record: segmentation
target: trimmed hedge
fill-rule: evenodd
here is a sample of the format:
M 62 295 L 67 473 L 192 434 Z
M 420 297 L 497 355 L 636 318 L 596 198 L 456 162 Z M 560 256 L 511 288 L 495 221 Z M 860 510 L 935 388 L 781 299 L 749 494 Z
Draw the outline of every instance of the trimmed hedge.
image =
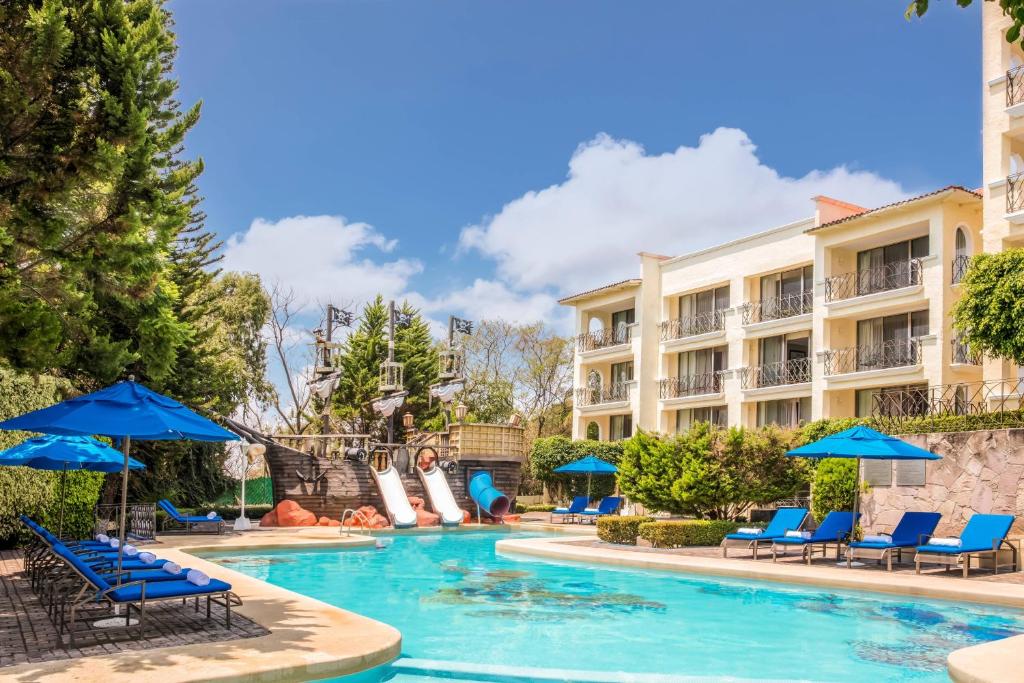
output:
M 598 518 L 597 525 L 597 534 L 600 540 L 611 543 L 630 545 L 635 545 L 640 526 L 645 523 L 652 522 L 653 518 L 645 516 L 607 516 Z
M 516 505 L 516 513 L 520 514 L 530 512 L 552 512 L 557 506 L 549 504 L 537 504 L 525 505 L 518 503 Z
M 658 521 L 646 522 L 640 525 L 638 531 L 638 536 L 648 541 L 656 548 L 668 548 L 698 546 L 718 546 L 726 535 L 734 532 L 739 528 L 740 524 L 736 522 L 721 520 L 682 520 L 680 521 Z

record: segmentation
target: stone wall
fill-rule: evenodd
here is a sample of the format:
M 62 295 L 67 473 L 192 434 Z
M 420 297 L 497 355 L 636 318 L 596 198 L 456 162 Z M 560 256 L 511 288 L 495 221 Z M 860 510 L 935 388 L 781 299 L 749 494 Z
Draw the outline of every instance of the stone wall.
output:
M 976 513 L 1015 514 L 1018 518 L 1013 531 L 1024 534 L 1024 429 L 1003 430 L 909 435 L 900 438 L 942 456 L 941 460 L 927 461 L 925 486 L 896 486 L 874 486 L 862 499 L 863 525 L 872 530 L 889 530 L 896 524 L 904 510 L 937 511 L 943 514 L 937 534 L 958 534 L 971 516 Z

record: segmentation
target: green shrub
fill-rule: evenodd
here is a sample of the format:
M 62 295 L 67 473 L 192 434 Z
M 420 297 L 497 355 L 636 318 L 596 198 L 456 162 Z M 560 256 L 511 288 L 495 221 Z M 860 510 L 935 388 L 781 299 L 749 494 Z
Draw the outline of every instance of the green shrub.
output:
M 587 475 L 570 475 L 554 473 L 554 469 L 582 458 L 588 455 L 592 455 L 614 464 L 618 463 L 622 453 L 622 442 L 583 440 L 573 441 L 562 435 L 535 439 L 532 444 L 529 459 L 530 476 L 547 485 L 555 499 L 569 499 L 578 495 L 587 495 Z M 591 498 L 598 499 L 612 494 L 615 487 L 615 476 L 593 476 L 591 482 Z
M 820 461 L 817 467 L 812 487 L 812 514 L 819 523 L 830 511 L 852 509 L 854 501 L 854 490 L 856 485 L 857 461 L 853 459 L 826 458 Z
M 606 516 L 598 519 L 597 526 L 598 537 L 603 541 L 618 544 L 635 545 L 640 525 L 654 520 L 650 517 L 644 516 Z
M 537 504 L 525 505 L 517 502 L 516 507 L 516 513 L 521 514 L 531 512 L 551 512 L 558 506 L 546 504 Z
M 735 532 L 739 527 L 739 523 L 723 520 L 683 520 L 679 521 L 658 521 L 642 523 L 639 527 L 638 536 L 650 542 L 656 548 L 667 548 L 697 546 L 710 546 L 719 545 L 726 534 Z

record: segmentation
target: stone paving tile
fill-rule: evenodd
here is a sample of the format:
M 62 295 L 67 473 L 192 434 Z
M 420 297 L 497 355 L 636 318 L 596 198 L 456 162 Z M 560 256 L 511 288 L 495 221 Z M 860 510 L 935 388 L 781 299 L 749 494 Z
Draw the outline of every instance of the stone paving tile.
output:
M 610 548 L 659 554 L 721 558 L 721 547 L 698 547 L 667 549 L 616 545 L 597 540 L 570 541 L 569 544 L 601 548 Z M 991 570 L 977 569 L 972 566 L 968 580 L 973 581 L 990 581 L 1020 584 L 1024 584 L 1024 572 L 1011 572 L 1001 569 L 999 574 L 994 574 Z M 936 565 L 922 567 L 922 575 L 949 576 L 951 580 L 963 580 L 959 569 L 946 570 Z M 914 574 L 913 553 L 904 553 L 904 564 L 898 565 L 894 563 L 893 574 Z M 836 566 L 834 555 L 830 554 L 828 561 L 817 555 L 813 562 L 814 567 L 833 567 L 838 571 L 849 571 L 844 565 L 840 567 Z M 745 555 L 740 549 L 729 549 L 729 560 L 752 563 L 749 552 Z M 856 571 L 886 571 L 885 566 L 866 561 L 865 566 L 856 568 Z M 799 555 L 792 554 L 788 557 L 780 557 L 778 563 L 804 564 Z M 771 555 L 770 550 L 759 555 L 758 563 L 771 563 Z
M 176 601 L 147 605 L 147 622 L 145 636 L 142 640 L 125 639 L 125 633 L 93 636 L 94 631 L 84 635 L 74 648 L 66 646 L 62 641 L 46 610 L 32 592 L 23 571 L 21 552 L 15 551 L 0 551 L 0 667 L 29 662 L 38 662 L 85 657 L 96 655 L 256 637 L 267 635 L 270 631 L 233 611 L 231 629 L 225 628 L 223 609 L 214 604 L 210 621 L 205 620 L 205 602 L 198 613 Z

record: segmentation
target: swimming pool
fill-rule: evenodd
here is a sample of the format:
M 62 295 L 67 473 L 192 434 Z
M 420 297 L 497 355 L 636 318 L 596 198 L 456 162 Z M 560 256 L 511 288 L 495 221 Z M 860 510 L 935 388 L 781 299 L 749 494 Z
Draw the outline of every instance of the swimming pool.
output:
M 463 680 L 540 680 L 539 676 L 513 678 L 495 673 L 527 667 L 575 671 L 662 674 L 665 681 L 693 677 L 833 681 L 946 681 L 945 656 L 954 649 L 1024 633 L 1024 612 L 969 604 L 787 586 L 777 583 L 705 578 L 673 573 L 544 561 L 496 554 L 496 539 L 540 535 L 516 532 L 469 531 L 390 536 L 384 549 L 326 549 L 207 553 L 203 556 L 244 573 L 395 626 L 403 635 L 403 657 L 498 667 L 488 676 L 463 675 Z M 405 681 L 448 680 L 454 673 L 412 674 L 385 668 L 357 679 Z M 594 680 L 590 674 L 558 680 Z

